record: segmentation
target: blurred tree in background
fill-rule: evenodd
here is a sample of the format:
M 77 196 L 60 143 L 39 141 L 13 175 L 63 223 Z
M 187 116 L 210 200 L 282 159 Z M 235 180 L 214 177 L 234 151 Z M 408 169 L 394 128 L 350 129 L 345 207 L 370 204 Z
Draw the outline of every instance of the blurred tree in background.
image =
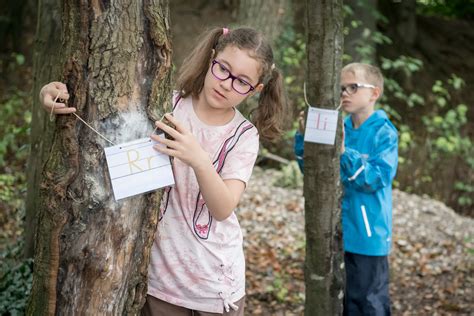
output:
M 427 194 L 444 202 L 460 213 L 474 216 L 474 154 L 473 150 L 474 128 L 474 92 L 466 84 L 474 82 L 474 61 L 472 57 L 474 41 L 474 1 L 454 0 L 417 0 L 399 1 L 345 0 L 345 49 L 344 64 L 353 61 L 369 61 L 381 67 L 386 78 L 386 93 L 380 105 L 389 112 L 400 133 L 400 164 L 396 185 L 402 190 L 418 194 Z M 20 241 L 23 232 L 26 186 L 26 163 L 28 159 L 32 100 L 33 78 L 32 69 L 36 22 L 37 0 L 5 0 L 0 3 L 0 237 L 0 277 L 0 292 L 8 286 L 21 288 L 28 283 L 16 284 L 28 270 L 28 261 L 17 260 L 22 255 L 19 246 L 7 249 L 6 245 Z M 295 118 L 298 112 L 305 107 L 302 88 L 305 76 L 306 45 L 304 38 L 305 13 L 303 1 L 289 1 L 278 36 L 273 41 L 278 68 L 284 72 L 290 105 L 288 129 L 279 144 L 264 144 L 268 151 L 287 159 L 292 159 L 292 137 L 296 127 Z M 239 13 L 243 1 L 234 0 L 216 1 L 203 1 L 177 0 L 170 3 L 173 39 L 174 63 L 179 66 L 182 57 L 191 49 L 197 34 L 213 25 L 230 25 L 241 24 Z M 272 160 L 260 158 L 261 166 L 281 167 Z M 287 179 L 301 182 L 301 177 L 288 175 Z M 297 173 L 297 168 L 286 168 L 286 172 Z M 293 185 L 291 181 L 281 181 L 288 186 Z

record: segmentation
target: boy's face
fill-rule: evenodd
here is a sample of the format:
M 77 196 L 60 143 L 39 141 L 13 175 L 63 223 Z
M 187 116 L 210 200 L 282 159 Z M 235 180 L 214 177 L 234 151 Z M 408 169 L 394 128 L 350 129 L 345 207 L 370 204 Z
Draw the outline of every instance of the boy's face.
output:
M 380 97 L 380 88 L 372 85 L 359 73 L 343 72 L 341 75 L 341 89 L 345 88 L 341 95 L 342 107 L 347 113 L 356 114 L 371 113 L 374 109 L 375 102 Z M 351 86 L 351 85 L 359 84 L 359 86 Z

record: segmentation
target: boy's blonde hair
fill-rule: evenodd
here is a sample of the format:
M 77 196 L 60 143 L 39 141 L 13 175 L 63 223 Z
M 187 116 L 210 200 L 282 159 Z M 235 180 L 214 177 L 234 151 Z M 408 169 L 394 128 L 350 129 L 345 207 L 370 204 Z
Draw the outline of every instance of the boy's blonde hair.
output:
M 342 68 L 341 73 L 349 72 L 355 76 L 362 76 L 368 83 L 380 88 L 381 92 L 380 95 L 383 95 L 384 87 L 384 79 L 380 69 L 377 67 L 369 64 L 361 63 L 350 63 Z

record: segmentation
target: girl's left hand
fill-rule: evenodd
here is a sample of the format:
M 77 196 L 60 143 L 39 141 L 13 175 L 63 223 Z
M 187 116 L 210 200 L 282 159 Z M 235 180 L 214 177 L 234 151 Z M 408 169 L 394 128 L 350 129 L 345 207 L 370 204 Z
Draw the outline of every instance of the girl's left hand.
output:
M 179 121 L 169 114 L 165 114 L 165 116 L 171 123 L 175 125 L 175 130 L 161 121 L 156 121 L 155 123 L 156 127 L 162 130 L 173 138 L 173 140 L 164 138 L 157 135 L 151 135 L 152 139 L 166 146 L 155 145 L 154 149 L 160 152 L 177 158 L 195 169 L 205 165 L 211 164 L 210 158 L 208 154 L 201 146 L 192 133 L 185 128 Z

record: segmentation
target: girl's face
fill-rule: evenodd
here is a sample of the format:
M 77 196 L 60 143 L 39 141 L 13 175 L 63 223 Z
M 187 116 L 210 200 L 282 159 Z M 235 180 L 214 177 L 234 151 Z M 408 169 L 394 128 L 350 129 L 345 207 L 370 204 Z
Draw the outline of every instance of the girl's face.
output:
M 217 54 L 214 59 L 210 60 L 210 65 L 205 78 L 203 89 L 200 94 L 200 99 L 203 98 L 206 105 L 214 109 L 224 109 L 229 110 L 236 106 L 249 96 L 254 94 L 262 89 L 263 85 L 258 82 L 260 75 L 260 63 L 255 59 L 249 56 L 248 51 L 240 49 L 234 46 L 227 46 L 225 49 Z M 242 96 L 236 89 L 241 91 L 246 89 L 246 83 L 255 88 Z M 231 75 L 226 79 L 220 80 L 228 75 Z

